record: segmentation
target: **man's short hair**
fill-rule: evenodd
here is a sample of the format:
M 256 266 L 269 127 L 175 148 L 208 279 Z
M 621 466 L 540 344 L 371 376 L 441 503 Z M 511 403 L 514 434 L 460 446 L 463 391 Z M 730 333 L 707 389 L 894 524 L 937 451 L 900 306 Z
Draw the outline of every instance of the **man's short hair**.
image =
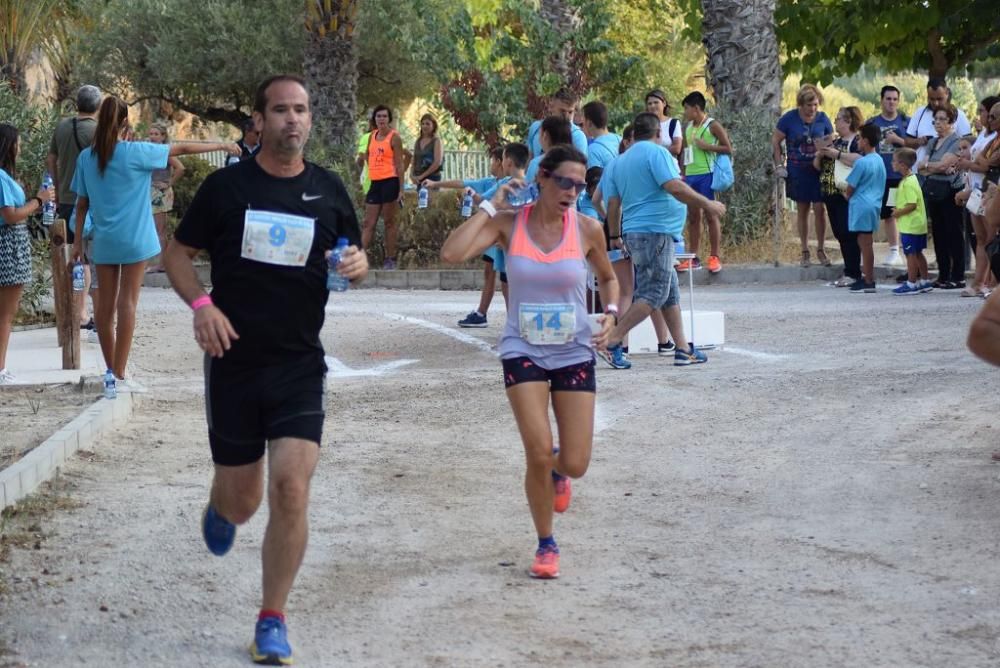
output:
M 706 108 L 707 103 L 706 99 L 702 93 L 697 91 L 694 91 L 685 96 L 682 101 L 682 106 L 696 107 L 704 111 Z
M 880 93 L 880 100 L 884 98 L 887 92 L 896 92 L 897 97 L 901 97 L 900 90 L 896 87 L 892 85 L 886 85 L 881 88 Z
M 655 138 L 656 134 L 660 127 L 659 119 L 654 113 L 644 112 L 637 115 L 634 119 L 632 124 L 633 128 L 633 136 L 635 141 L 640 141 Z
M 560 144 L 572 144 L 572 135 L 571 126 L 569 121 L 560 116 L 548 116 L 541 123 L 540 130 L 548 135 L 551 147 Z
M 579 100 L 579 96 L 567 88 L 563 87 L 556 91 L 550 98 L 571 105 L 575 105 Z
M 912 169 L 917 160 L 917 154 L 914 149 L 906 147 L 896 148 L 893 156 L 902 164 L 906 166 L 907 168 Z
M 76 105 L 79 112 L 88 114 L 96 112 L 100 105 L 102 97 L 100 90 L 96 86 L 90 85 L 83 85 L 78 89 L 76 97 Z
M 530 152 L 528 147 L 522 143 L 510 143 L 505 146 L 503 150 L 503 157 L 510 159 L 516 168 L 521 169 L 525 168 L 528 164 L 530 160 Z
M 308 88 L 304 79 L 298 75 L 288 74 L 282 74 L 269 77 L 260 83 L 255 94 L 253 110 L 262 114 L 265 114 L 268 101 L 267 96 L 267 90 L 272 84 L 280 82 L 292 82 L 301 86 L 309 94 Z
M 948 86 L 945 77 L 929 77 L 927 84 L 927 88 L 930 89 L 948 88 Z
M 244 134 L 248 132 L 256 129 L 256 124 L 253 118 L 248 118 L 243 121 L 241 128 Z
M 881 129 L 873 123 L 867 123 L 860 127 L 859 133 L 869 144 L 871 146 L 876 146 L 879 144 L 881 137 Z
M 587 103 L 583 106 L 582 110 L 585 118 L 598 129 L 603 129 L 607 128 L 608 122 L 608 109 L 604 103 L 596 100 Z
M 504 153 L 504 146 L 496 146 L 493 148 L 488 150 L 488 154 L 491 160 L 499 162 L 503 161 Z

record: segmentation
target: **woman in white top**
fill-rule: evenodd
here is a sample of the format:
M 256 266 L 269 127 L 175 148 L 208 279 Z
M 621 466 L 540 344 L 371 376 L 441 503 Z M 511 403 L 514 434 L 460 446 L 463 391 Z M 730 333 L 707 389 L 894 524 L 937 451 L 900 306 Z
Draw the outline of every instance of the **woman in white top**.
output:
M 660 141 L 668 150 L 675 160 L 678 160 L 682 150 L 683 136 L 681 124 L 678 120 L 667 115 L 671 108 L 662 90 L 654 89 L 649 92 L 645 99 L 646 111 L 655 114 L 660 122 Z
M 987 165 L 975 159 L 997 136 L 996 123 L 991 124 L 989 118 L 990 109 L 1000 101 L 999 96 L 990 96 L 982 100 L 978 110 L 979 120 L 983 128 L 972 145 L 969 159 L 960 159 L 956 164 L 956 170 L 967 172 L 967 187 L 956 195 L 956 202 L 964 207 L 973 191 L 982 187 Z M 962 291 L 962 296 L 988 296 L 989 292 L 988 283 L 993 283 L 985 247 L 990 240 L 987 230 L 985 217 L 970 211 L 970 216 L 976 241 L 975 256 L 975 272 L 972 285 Z

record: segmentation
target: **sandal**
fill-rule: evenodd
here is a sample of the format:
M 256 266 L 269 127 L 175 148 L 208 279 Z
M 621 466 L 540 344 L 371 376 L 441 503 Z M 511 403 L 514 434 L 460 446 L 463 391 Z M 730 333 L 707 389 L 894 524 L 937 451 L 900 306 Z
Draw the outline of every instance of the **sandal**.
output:
M 808 250 L 804 250 L 801 255 L 800 266 L 807 269 L 811 264 L 810 257 L 810 253 Z
M 817 251 L 817 258 L 821 265 L 825 267 L 831 267 L 832 263 L 826 254 L 824 249 L 820 248 Z
M 967 298 L 979 297 L 982 291 L 975 288 L 970 287 L 966 287 L 960 292 L 960 297 Z
M 849 287 L 853 285 L 857 280 L 846 276 L 844 276 L 830 284 L 834 287 L 838 288 Z

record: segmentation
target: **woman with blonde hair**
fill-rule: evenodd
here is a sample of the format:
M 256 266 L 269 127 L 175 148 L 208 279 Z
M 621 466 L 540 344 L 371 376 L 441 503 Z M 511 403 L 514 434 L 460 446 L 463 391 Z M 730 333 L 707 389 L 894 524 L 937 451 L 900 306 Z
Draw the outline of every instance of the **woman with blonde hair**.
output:
M 176 157 L 170 156 L 166 169 L 157 169 L 152 172 L 152 181 L 150 195 L 154 221 L 161 249 L 166 247 L 165 235 L 167 214 L 173 210 L 174 193 L 172 187 L 174 183 L 181 178 L 185 170 L 183 163 Z M 169 144 L 168 130 L 164 123 L 153 123 L 150 127 L 148 134 L 148 140 L 155 144 Z M 151 268 L 147 271 L 158 273 L 164 271 L 163 266 L 159 264 Z
M 823 102 L 822 93 L 813 84 L 804 84 L 797 93 L 797 108 L 786 112 L 779 120 L 772 136 L 773 157 L 777 174 L 787 179 L 787 196 L 797 204 L 797 220 L 801 246 L 801 266 L 807 267 L 811 264 L 808 243 L 808 215 L 811 207 L 814 216 L 817 247 L 817 260 L 826 267 L 832 264 L 825 253 L 826 218 L 820 186 L 819 172 L 813 163 L 819 149 L 829 147 L 832 139 L 833 127 L 828 117 L 818 108 Z M 787 148 L 787 167 L 782 160 L 782 141 Z
M 93 222 L 91 257 L 96 266 L 101 293 L 95 318 L 99 341 L 107 370 L 105 374 L 105 396 L 112 399 L 118 391 L 145 391 L 140 384 L 124 379 L 135 326 L 136 307 L 147 261 L 161 251 L 154 223 L 150 195 L 153 171 L 168 168 L 170 157 L 223 150 L 233 155 L 240 155 L 240 148 L 232 143 L 196 143 L 180 142 L 169 145 L 149 142 L 125 141 L 131 130 L 126 102 L 114 96 L 107 96 L 101 104 L 92 146 L 83 150 L 78 157 L 72 190 L 78 195 L 75 220 L 76 232 L 72 255 L 74 262 L 81 261 L 84 222 L 89 211 Z

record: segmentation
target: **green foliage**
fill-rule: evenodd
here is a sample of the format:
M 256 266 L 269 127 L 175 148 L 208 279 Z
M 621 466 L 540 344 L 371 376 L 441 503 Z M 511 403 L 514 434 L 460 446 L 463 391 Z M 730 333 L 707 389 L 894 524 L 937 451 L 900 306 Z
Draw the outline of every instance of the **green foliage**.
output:
M 426 209 L 418 209 L 416 205 L 416 193 L 407 193 L 404 209 L 399 213 L 398 220 L 400 228 L 398 256 L 400 268 L 409 269 L 441 266 L 440 251 L 448 235 L 464 221 L 460 214 L 460 191 L 443 191 L 432 196 Z
M 28 197 L 34 196 L 40 186 L 45 166 L 45 160 L 54 127 L 58 119 L 55 110 L 47 107 L 30 103 L 13 91 L 8 83 L 0 81 L 0 121 L 12 125 L 19 130 L 21 146 L 17 161 L 17 180 L 21 182 Z
M 206 177 L 216 169 L 206 160 L 193 156 L 186 156 L 179 158 L 186 169 L 173 186 L 174 198 L 174 207 L 173 212 L 178 219 L 182 217 L 191 203 L 195 194 Z
M 947 71 L 984 58 L 1000 56 L 1000 13 L 995 0 L 927 0 L 923 2 L 908 0 L 817 0 L 810 2 L 778 0 L 775 16 L 777 34 L 786 51 L 785 71 L 799 72 L 808 80 L 828 83 L 836 77 L 853 74 L 867 64 L 876 64 L 888 71 L 922 70 L 943 76 Z
M 32 240 L 32 279 L 30 283 L 24 286 L 21 299 L 20 306 L 22 313 L 30 319 L 42 313 L 42 307 L 44 300 L 51 294 L 52 286 L 50 241 L 46 238 Z

